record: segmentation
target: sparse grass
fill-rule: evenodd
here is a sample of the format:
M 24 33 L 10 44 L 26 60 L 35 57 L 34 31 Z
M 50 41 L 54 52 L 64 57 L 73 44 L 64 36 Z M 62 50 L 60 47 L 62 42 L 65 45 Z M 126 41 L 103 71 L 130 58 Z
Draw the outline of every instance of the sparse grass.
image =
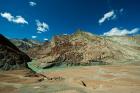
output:
M 44 69 L 40 67 L 39 68 L 39 64 L 36 60 L 32 60 L 34 61 L 28 63 L 29 68 L 30 68 L 34 71 L 39 73 L 42 72 L 50 72 L 54 71 L 52 72 L 58 71 L 62 71 L 66 69 L 75 69 L 80 68 L 86 66 L 99 66 L 108 65 L 110 64 L 101 63 L 103 62 L 99 63 L 101 62 L 97 63 L 95 61 L 95 63 L 88 65 L 90 64 L 85 65 L 87 64 L 84 65 L 80 64 L 82 65 L 74 66 L 75 65 L 71 66 L 67 66 L 64 64 L 63 64 L 59 66 L 55 66 L 51 68 Z
M 67 66 L 63 65 L 59 66 L 55 66 L 51 68 L 46 69 L 42 69 L 42 68 L 38 66 L 38 62 L 34 60 L 33 61 L 28 63 L 29 68 L 30 68 L 34 71 L 39 73 L 40 72 L 44 72 L 48 71 L 46 72 L 57 71 L 61 71 L 65 69 L 69 69 L 80 68 L 82 66 Z

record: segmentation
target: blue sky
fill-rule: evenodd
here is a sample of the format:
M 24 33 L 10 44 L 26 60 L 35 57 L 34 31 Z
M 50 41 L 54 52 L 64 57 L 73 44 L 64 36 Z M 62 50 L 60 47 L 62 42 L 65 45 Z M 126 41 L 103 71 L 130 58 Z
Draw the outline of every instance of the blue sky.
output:
M 10 38 L 30 38 L 41 40 L 47 39 L 51 39 L 54 35 L 66 34 L 70 34 L 75 32 L 79 28 L 97 35 L 116 35 L 135 34 L 139 34 L 140 22 L 140 0 L 0 0 L 0 14 L 1 12 L 0 21 L 0 33 Z M 11 17 L 11 19 L 7 18 Z

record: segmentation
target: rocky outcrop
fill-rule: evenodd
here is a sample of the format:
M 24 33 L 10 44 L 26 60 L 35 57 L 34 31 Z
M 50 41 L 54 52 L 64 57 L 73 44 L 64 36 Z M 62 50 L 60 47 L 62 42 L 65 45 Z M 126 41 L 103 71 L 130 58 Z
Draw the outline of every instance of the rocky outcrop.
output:
M 10 70 L 21 69 L 28 68 L 27 63 L 28 62 L 32 61 L 31 60 L 30 57 L 26 55 L 26 54 L 22 52 L 12 43 L 6 38 L 2 35 L 0 33 L 0 70 Z
M 81 31 L 80 30 L 75 33 L 71 35 L 68 35 L 56 36 L 49 42 L 43 44 L 45 45 L 31 49 L 28 52 L 29 56 L 37 60 L 40 67 L 44 68 L 48 68 L 53 66 L 68 65 L 66 66 L 85 65 L 94 65 L 99 64 L 97 65 L 106 64 L 113 64 L 124 63 L 128 61 L 129 62 L 132 60 L 134 63 L 134 60 L 138 60 L 140 59 L 139 54 L 140 56 L 140 50 L 135 49 L 134 47 L 140 48 L 140 46 L 134 41 L 129 40 L 129 38 L 133 38 L 131 37 L 113 37 L 97 36 L 87 32 Z M 133 47 L 131 42 L 135 43 Z M 120 40 L 123 38 L 124 38 L 122 42 Z

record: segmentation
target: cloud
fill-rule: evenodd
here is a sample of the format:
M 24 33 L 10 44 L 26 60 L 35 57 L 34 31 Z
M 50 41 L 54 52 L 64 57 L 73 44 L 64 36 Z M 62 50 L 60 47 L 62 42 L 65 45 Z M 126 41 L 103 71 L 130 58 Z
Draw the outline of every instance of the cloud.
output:
M 28 22 L 21 16 L 15 16 L 15 17 L 10 14 L 11 13 L 5 12 L 4 13 L 0 13 L 0 15 L 4 18 L 5 18 L 10 22 L 16 23 L 19 24 L 28 24 Z
M 116 28 L 112 28 L 109 32 L 106 32 L 102 35 L 109 36 L 122 36 L 126 35 L 133 34 L 137 33 L 140 29 L 139 28 L 135 28 L 131 30 L 125 29 L 121 29 L 114 27 Z
M 65 34 L 62 35 L 69 35 L 65 33 Z
M 100 19 L 99 19 L 98 23 L 101 24 L 107 20 L 112 20 L 116 18 L 116 15 L 114 11 L 112 11 L 114 10 L 110 11 L 104 14 L 104 16 Z
M 44 38 L 45 41 L 48 41 L 48 38 Z
M 20 24 L 20 23 L 23 24 L 28 24 L 28 22 L 21 16 L 16 16 L 13 20 L 13 22 Z
M 33 39 L 37 38 L 37 36 L 32 36 Z
M 47 23 L 43 22 L 42 23 L 38 20 L 36 20 L 37 30 L 38 32 L 36 33 L 40 33 L 45 32 L 49 30 L 49 27 Z
M 37 31 L 38 34 L 41 34 L 43 32 Z
M 5 12 L 6 13 L 1 13 L 1 15 L 2 17 L 7 19 L 9 21 L 13 21 L 11 20 L 15 18 L 9 13 Z
M 116 9 L 116 11 L 112 10 L 106 13 L 105 13 L 103 17 L 99 19 L 98 23 L 101 24 L 105 22 L 106 21 L 117 19 L 116 18 L 120 12 L 121 15 L 124 10 L 122 7 L 121 9 L 117 11 Z
M 30 1 L 29 4 L 31 6 L 33 6 L 38 5 L 34 2 Z

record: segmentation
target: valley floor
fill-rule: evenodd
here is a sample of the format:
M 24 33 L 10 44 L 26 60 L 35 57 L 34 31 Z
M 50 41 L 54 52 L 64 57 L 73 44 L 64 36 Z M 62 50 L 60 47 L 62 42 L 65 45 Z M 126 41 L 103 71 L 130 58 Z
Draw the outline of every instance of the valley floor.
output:
M 122 66 L 82 66 L 73 68 L 69 67 L 70 68 L 56 69 L 52 69 L 43 71 L 40 73 L 48 77 L 43 80 L 44 81 L 39 81 L 42 79 L 39 77 L 25 77 L 25 71 L 12 71 L 0 72 L 0 93 L 140 93 L 140 64 L 139 66 L 133 65 L 124 65 Z

